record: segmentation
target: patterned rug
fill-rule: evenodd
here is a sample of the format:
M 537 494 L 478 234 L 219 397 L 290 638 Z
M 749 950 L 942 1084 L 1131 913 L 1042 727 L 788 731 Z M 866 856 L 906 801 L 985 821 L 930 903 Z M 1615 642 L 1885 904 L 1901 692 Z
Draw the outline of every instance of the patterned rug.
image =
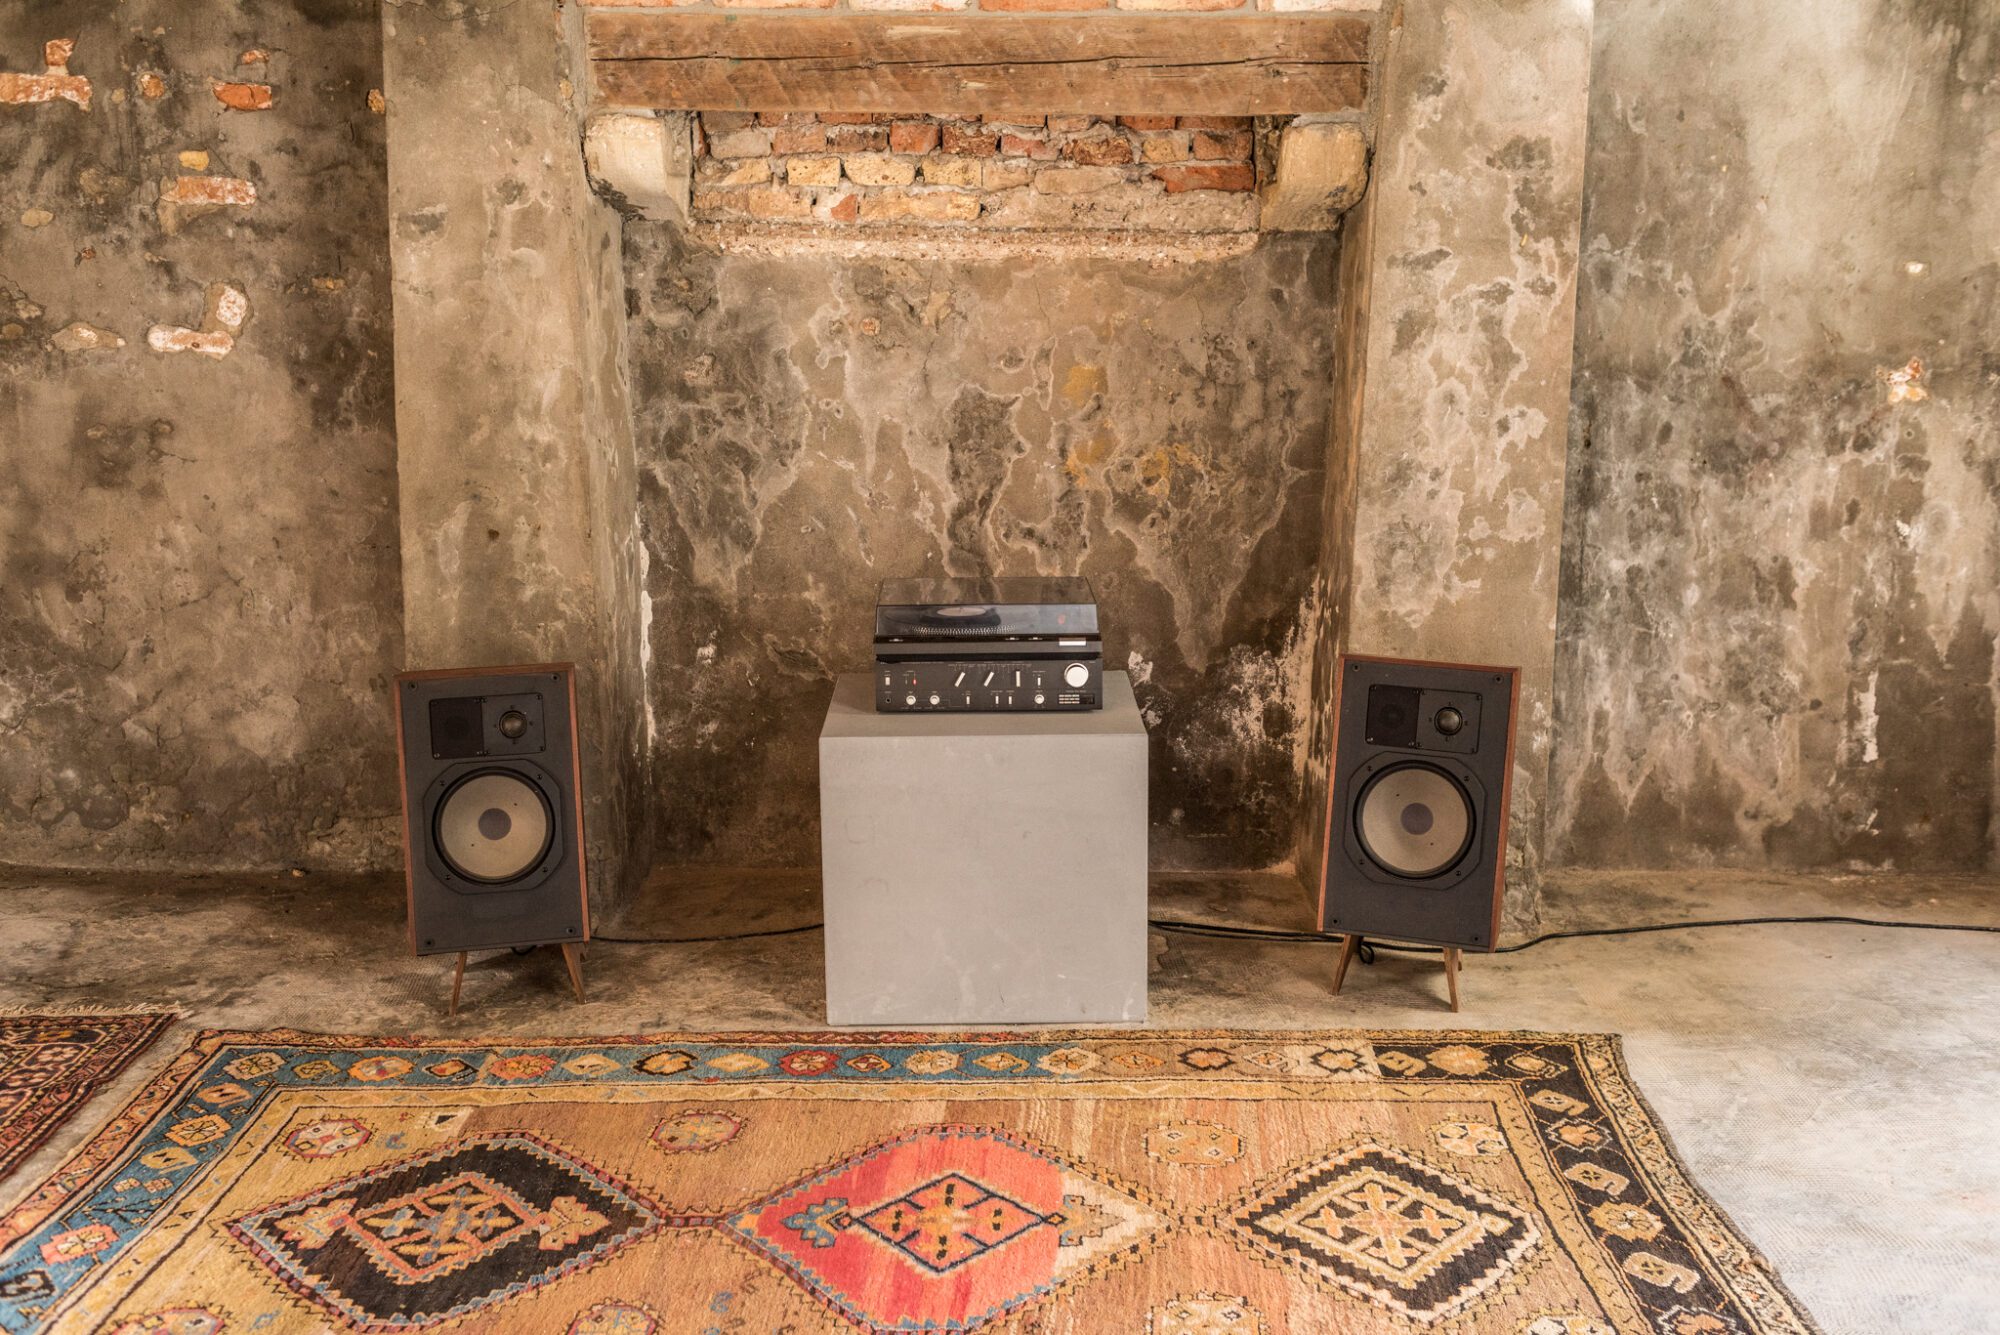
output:
M 851 1335 L 852 1331 L 1066 1335 L 1472 1335 L 1801 1335 L 1816 1329 L 1761 1259 L 1687 1177 L 1605 1036 L 1462 1032 L 719 1035 L 500 1043 L 335 1038 L 285 1032 L 206 1033 L 68 1165 L 0 1222 L 0 1329 L 189 1334 L 433 1330 L 574 1335 Z
M 62 1122 L 128 1066 L 176 1017 L 168 1012 L 69 1012 L 55 1013 L 0 1011 L 0 1181 L 38 1149 Z

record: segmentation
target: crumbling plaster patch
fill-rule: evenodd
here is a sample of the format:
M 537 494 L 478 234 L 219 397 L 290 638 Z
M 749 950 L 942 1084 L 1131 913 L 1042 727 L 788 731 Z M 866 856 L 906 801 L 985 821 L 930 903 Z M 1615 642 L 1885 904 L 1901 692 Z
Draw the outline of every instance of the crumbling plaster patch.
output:
M 75 38 L 55 38 L 44 42 L 42 54 L 45 68 L 40 75 L 0 71 L 0 106 L 27 106 L 65 100 L 83 112 L 91 109 L 92 89 L 89 78 L 70 73 L 68 65 L 74 54 L 76 43 Z
M 62 74 L 96 89 L 88 104 L 0 105 L 0 218 L 37 210 L 36 225 L 0 231 L 0 642 L 0 859 L 29 863 L 215 870 L 283 866 L 351 869 L 392 865 L 397 855 L 392 744 L 378 721 L 400 647 L 381 132 L 363 97 L 378 77 L 374 5 L 322 3 L 312 13 L 136 0 L 117 7 L 40 7 L 7 27 L 6 57 L 52 37 L 66 40 Z M 155 183 L 176 178 L 194 144 L 265 188 L 254 208 L 232 207 L 163 229 Z M 241 117 L 209 98 L 206 85 L 254 45 L 285 53 L 266 76 L 288 90 L 270 111 Z M 160 355 L 146 336 L 157 325 L 172 346 L 233 344 L 226 357 Z
M 2000 89 L 1992 81 L 2000 18 L 1976 6 L 1932 9 L 1864 0 L 1741 11 L 1651 0 L 1604 0 L 1598 7 L 1591 162 L 1570 470 L 1554 839 L 1563 858 L 1584 864 L 1983 867 L 1995 850 L 1995 635 L 2000 632 L 2000 328 Z M 1701 69 L 1700 81 L 1659 79 L 1674 68 Z

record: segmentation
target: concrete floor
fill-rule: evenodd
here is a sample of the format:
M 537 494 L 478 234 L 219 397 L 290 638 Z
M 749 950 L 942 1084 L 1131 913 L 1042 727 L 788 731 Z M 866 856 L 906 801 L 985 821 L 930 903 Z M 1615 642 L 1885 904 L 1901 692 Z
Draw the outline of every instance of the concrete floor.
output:
M 1393 956 L 1354 970 L 1340 998 L 1326 992 L 1334 952 L 1323 944 L 1240 943 L 1175 934 L 1157 938 L 1151 1023 L 1164 1027 L 1460 1027 L 1608 1031 L 1623 1033 L 1632 1069 L 1700 1180 L 1768 1254 L 1830 1335 L 2000 1332 L 2000 1068 L 1993 1029 L 2000 1020 L 2000 936 L 1792 925 L 1552 942 L 1521 953 L 1468 960 L 1461 1016 L 1448 1013 L 1436 960 Z M 823 1003 L 817 933 L 715 945 L 594 945 L 585 1004 L 569 1002 L 555 951 L 487 956 L 469 969 L 462 1015 L 447 1019 L 448 962 L 405 957 L 398 878 L 119 878 L 14 874 L 0 877 L 0 1004 L 177 1004 L 193 1026 L 449 1035 L 818 1027 Z M 2000 924 L 2000 881 L 1991 878 L 1775 877 L 1708 871 L 1670 874 L 1570 873 L 1550 889 L 1547 927 L 1597 926 L 1706 917 L 1828 913 Z M 780 872 L 659 875 L 609 935 L 703 935 L 816 921 L 819 901 L 813 880 Z M 1175 877 L 1155 885 L 1154 916 L 1278 927 L 1306 927 L 1305 900 L 1286 877 Z M 0 1191 L 3 1208 L 168 1057 L 172 1034 Z

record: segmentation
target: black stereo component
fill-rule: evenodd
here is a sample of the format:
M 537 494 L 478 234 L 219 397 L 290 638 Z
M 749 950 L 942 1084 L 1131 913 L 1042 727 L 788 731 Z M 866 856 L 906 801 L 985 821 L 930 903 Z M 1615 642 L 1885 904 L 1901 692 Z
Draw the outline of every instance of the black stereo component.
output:
M 1024 712 L 1102 709 L 1102 650 L 1094 595 L 1085 579 L 1028 577 L 885 580 L 879 593 L 875 629 L 875 691 L 877 712 Z
M 1518 670 L 1347 655 L 1340 660 L 1334 702 L 1334 737 L 1317 919 L 1323 931 L 1479 950 L 1494 949 L 1501 911 Z
M 401 760 L 410 942 L 417 955 L 588 940 L 579 756 L 575 727 L 574 670 L 568 663 L 531 666 L 414 672 L 397 677 L 398 743 Z

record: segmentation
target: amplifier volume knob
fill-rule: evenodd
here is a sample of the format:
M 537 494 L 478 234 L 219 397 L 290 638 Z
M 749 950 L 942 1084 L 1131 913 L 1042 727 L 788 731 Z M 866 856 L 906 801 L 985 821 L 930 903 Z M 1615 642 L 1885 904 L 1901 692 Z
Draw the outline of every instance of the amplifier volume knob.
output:
M 1037 692 L 1033 697 L 1034 703 L 1038 706 L 1044 704 L 1045 700 L 1044 694 Z
M 1078 662 L 1073 662 L 1064 669 L 1064 680 L 1071 688 L 1081 688 L 1089 682 L 1090 676 L 1089 669 L 1085 664 Z
M 930 705 L 937 706 L 940 702 L 940 696 L 936 693 L 931 693 L 928 700 Z
M 906 695 L 905 701 L 906 705 L 913 706 L 917 704 L 917 696 L 913 693 Z

